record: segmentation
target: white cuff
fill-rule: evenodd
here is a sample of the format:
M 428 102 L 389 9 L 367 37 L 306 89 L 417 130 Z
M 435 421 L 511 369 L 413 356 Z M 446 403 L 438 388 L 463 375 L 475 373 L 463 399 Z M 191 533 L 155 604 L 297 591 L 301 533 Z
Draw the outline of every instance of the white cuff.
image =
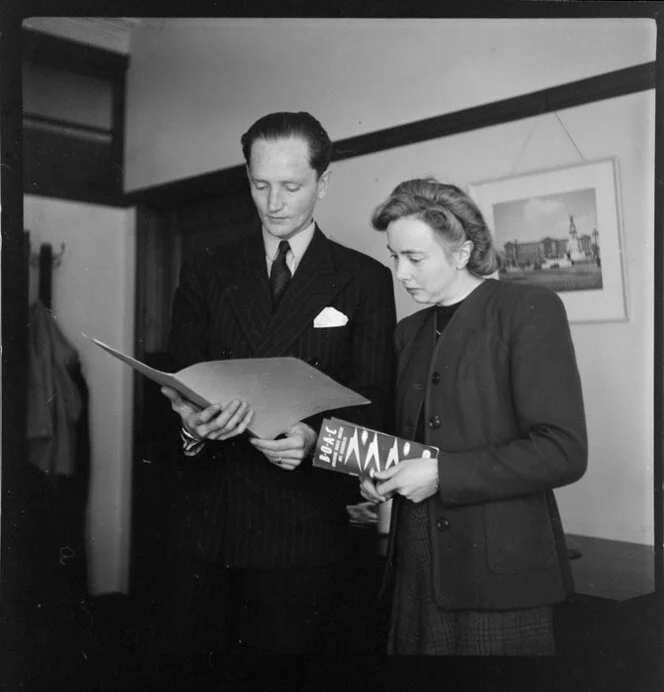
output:
M 181 429 L 180 434 L 183 446 L 183 452 L 185 456 L 195 456 L 202 450 L 205 440 L 196 436 L 193 434 L 183 426 Z

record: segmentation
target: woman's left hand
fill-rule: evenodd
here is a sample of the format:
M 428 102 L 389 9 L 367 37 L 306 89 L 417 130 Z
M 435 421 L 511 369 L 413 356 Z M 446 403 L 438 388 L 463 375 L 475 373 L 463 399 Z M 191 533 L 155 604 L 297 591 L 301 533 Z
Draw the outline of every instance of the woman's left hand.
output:
M 420 458 L 416 459 L 405 460 L 383 471 L 375 473 L 375 489 L 381 496 L 388 496 L 395 492 L 416 503 L 420 502 L 435 494 L 438 488 L 438 460 L 433 458 Z

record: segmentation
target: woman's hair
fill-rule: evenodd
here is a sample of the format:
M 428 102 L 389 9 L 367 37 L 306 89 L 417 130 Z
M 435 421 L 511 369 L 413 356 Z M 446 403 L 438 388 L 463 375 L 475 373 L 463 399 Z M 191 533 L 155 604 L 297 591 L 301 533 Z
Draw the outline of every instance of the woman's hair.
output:
M 460 248 L 465 241 L 471 241 L 472 249 L 466 267 L 470 273 L 476 276 L 487 276 L 499 268 L 499 258 L 495 249 L 491 234 L 481 212 L 473 200 L 459 188 L 453 185 L 441 183 L 432 177 L 408 180 L 399 184 L 391 193 L 387 200 L 374 210 L 371 221 L 373 228 L 380 231 L 385 231 L 390 223 L 402 218 L 411 218 L 418 219 L 430 226 L 439 238 L 448 255 Z
M 257 139 L 273 140 L 292 137 L 300 137 L 308 143 L 309 149 L 309 163 L 316 172 L 318 179 L 326 171 L 330 164 L 332 152 L 332 143 L 326 131 L 318 120 L 307 112 L 275 112 L 264 116 L 251 125 L 247 132 L 242 135 L 241 142 L 243 153 L 247 166 L 250 162 L 252 145 Z

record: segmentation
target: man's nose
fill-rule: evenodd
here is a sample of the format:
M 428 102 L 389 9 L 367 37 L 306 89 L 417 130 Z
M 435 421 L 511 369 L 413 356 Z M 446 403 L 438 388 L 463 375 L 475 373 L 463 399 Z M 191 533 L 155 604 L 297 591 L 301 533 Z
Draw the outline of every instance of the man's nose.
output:
M 278 210 L 282 207 L 283 201 L 281 194 L 278 190 L 271 190 L 268 196 L 268 210 L 272 212 Z

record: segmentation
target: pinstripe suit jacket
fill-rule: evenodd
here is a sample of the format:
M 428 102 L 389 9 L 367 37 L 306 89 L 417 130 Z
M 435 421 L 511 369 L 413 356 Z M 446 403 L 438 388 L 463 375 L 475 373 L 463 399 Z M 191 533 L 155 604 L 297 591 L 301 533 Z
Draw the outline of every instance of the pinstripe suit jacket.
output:
M 328 240 L 318 228 L 274 314 L 272 308 L 263 241 L 260 232 L 229 245 L 205 251 L 183 268 L 173 307 L 171 351 L 180 369 L 198 361 L 231 358 L 292 356 L 300 358 L 373 401 L 367 406 L 337 410 L 334 415 L 372 427 L 385 429 L 392 409 L 394 301 L 391 271 L 372 258 Z M 199 457 L 182 459 L 181 500 L 178 513 L 183 549 L 204 559 L 232 567 L 267 568 L 325 565 L 342 559 L 345 553 L 347 528 L 346 503 L 360 500 L 357 480 L 312 467 L 307 461 L 291 473 L 273 466 L 242 437 L 227 442 L 210 442 Z M 313 328 L 313 320 L 325 306 L 332 306 L 350 318 L 344 327 Z M 323 415 L 305 421 L 318 431 Z

